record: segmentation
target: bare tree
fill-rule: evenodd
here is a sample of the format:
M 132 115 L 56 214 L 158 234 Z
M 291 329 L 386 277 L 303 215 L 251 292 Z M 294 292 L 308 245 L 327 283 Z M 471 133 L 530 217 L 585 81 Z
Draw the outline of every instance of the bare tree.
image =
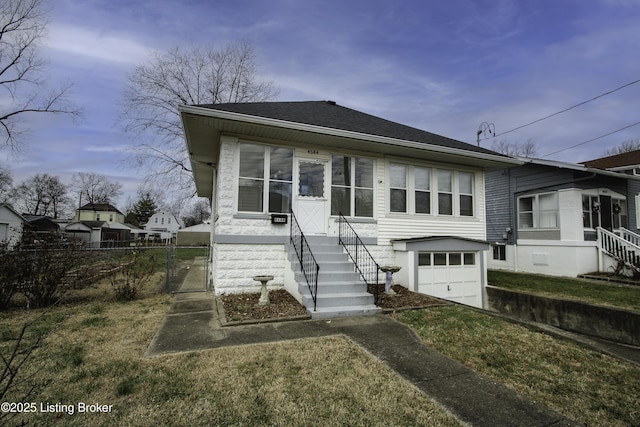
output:
M 55 218 L 59 218 L 68 210 L 71 201 L 67 196 L 67 187 L 60 180 L 57 176 L 53 176 L 46 174 L 37 174 L 23 182 L 15 188 L 12 193 L 12 197 L 16 204 L 17 209 L 22 213 L 34 215 L 46 215 Z
M 211 217 L 211 206 L 209 202 L 206 198 L 200 198 L 194 203 L 193 203 L 187 214 L 182 218 L 184 222 L 186 227 L 203 223 L 203 222 Z
M 636 138 L 634 139 L 630 139 L 625 141 L 619 145 L 608 149 L 605 151 L 605 155 L 609 156 L 614 155 L 626 153 L 638 150 L 640 150 L 640 138 Z
M 189 189 L 192 195 L 194 186 L 192 181 L 181 121 L 177 109 L 179 105 L 211 104 L 231 102 L 260 102 L 275 98 L 276 91 L 272 83 L 258 79 L 257 74 L 256 56 L 251 45 L 245 42 L 231 44 L 220 50 L 195 48 L 186 50 L 176 47 L 163 54 L 157 53 L 150 62 L 138 66 L 131 74 L 124 92 L 124 104 L 122 121 L 125 131 L 133 134 L 139 140 L 132 153 L 132 158 L 137 166 L 145 170 L 147 180 L 164 179 L 164 189 L 169 182 L 176 189 L 182 190 Z
M 516 156 L 529 158 L 537 156 L 537 147 L 534 141 L 530 139 L 523 143 L 517 143 L 511 142 L 505 139 L 501 139 L 503 140 L 494 141 L 491 146 L 491 150 L 510 156 Z
M 94 204 L 97 203 L 115 203 L 122 193 L 122 184 L 110 181 L 104 176 L 94 173 L 80 172 L 72 176 L 72 189 L 79 197 L 79 204 L 82 205 L 88 203 Z
M 8 201 L 10 197 L 11 189 L 13 181 L 11 175 L 10 171 L 6 168 L 0 165 L 0 203 L 4 203 Z
M 2 0 L 0 4 L 0 86 L 3 90 L 0 97 L 0 130 L 3 134 L 1 144 L 13 150 L 18 150 L 21 142 L 21 137 L 27 130 L 22 124 L 22 120 L 28 113 L 43 113 L 66 114 L 77 118 L 80 114 L 80 110 L 72 106 L 68 98 L 71 86 L 68 84 L 56 89 L 50 90 L 46 87 L 44 74 L 46 62 L 38 55 L 39 42 L 46 36 L 46 11 L 43 6 L 44 0 Z

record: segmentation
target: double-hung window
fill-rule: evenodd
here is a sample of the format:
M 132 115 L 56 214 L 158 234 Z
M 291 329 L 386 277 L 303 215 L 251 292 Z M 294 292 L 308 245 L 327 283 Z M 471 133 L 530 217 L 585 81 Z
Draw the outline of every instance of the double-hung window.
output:
M 414 189 L 415 213 L 430 214 L 431 212 L 430 176 L 431 172 L 430 169 L 422 167 L 414 167 Z
M 286 213 L 291 209 L 293 165 L 293 150 L 287 148 L 241 143 L 240 148 L 238 189 L 238 212 L 265 213 L 263 212 Z
M 398 164 L 390 164 L 389 168 L 390 180 L 390 212 L 398 212 L 402 213 L 407 212 L 407 166 Z
M 452 181 L 453 175 L 452 171 L 443 170 L 439 170 L 437 175 L 438 183 L 438 215 L 453 215 L 453 185 Z
M 333 155 L 332 160 L 331 215 L 337 215 L 341 213 L 346 216 L 365 217 L 373 217 L 374 193 L 374 160 L 370 159 L 339 155 Z
M 551 229 L 558 228 L 558 204 L 557 193 L 546 193 L 520 197 L 518 200 L 518 208 L 519 228 L 522 229 L 532 228 L 537 229 Z

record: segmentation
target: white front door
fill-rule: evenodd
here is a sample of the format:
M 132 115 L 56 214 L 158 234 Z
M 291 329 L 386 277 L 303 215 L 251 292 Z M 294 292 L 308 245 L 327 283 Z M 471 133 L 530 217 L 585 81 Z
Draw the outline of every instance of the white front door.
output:
M 327 167 L 328 162 L 324 160 L 299 158 L 297 161 L 297 181 L 295 201 L 295 214 L 301 229 L 306 234 L 326 234 L 328 225 Z

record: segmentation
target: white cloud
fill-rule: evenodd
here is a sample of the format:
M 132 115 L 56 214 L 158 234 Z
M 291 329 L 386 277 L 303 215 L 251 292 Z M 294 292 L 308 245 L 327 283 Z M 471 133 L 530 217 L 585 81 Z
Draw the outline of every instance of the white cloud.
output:
M 57 51 L 92 59 L 125 65 L 138 64 L 149 55 L 152 49 L 120 34 L 95 31 L 89 29 L 53 23 L 49 28 L 48 47 Z

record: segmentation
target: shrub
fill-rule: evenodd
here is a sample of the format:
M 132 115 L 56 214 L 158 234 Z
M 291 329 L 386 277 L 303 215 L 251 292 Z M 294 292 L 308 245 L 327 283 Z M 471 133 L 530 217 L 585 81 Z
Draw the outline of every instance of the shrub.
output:
M 30 306 L 39 307 L 49 306 L 61 298 L 68 285 L 76 279 L 68 274 L 75 268 L 82 264 L 85 253 L 61 242 L 53 243 L 39 243 L 19 250 L 22 268 L 20 276 L 20 287 L 22 292 L 29 301 Z
M 130 257 L 112 265 L 112 273 L 109 279 L 112 287 L 116 294 L 116 299 L 129 301 L 137 298 L 143 285 L 149 277 L 153 274 L 156 260 L 154 255 L 146 255 L 139 251 L 132 251 Z
M 6 244 L 0 244 L 0 270 L 0 310 L 6 309 L 8 306 L 10 301 L 17 290 L 19 277 L 21 273 L 21 264 L 17 252 L 8 249 Z

